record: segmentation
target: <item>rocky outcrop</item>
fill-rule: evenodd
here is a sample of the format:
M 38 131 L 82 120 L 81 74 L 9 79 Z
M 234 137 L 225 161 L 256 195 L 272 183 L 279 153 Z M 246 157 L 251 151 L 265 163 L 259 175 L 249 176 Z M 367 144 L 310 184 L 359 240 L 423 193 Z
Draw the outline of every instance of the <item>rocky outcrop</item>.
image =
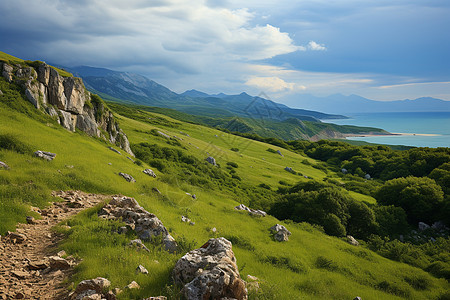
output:
M 121 172 L 118 173 L 118 174 L 123 177 L 126 181 L 131 182 L 136 182 L 136 181 L 131 175 Z
M 351 235 L 347 235 L 346 238 L 347 238 L 347 242 L 351 245 L 355 246 L 359 246 L 359 242 L 352 236 Z
M 150 169 L 147 169 L 143 170 L 143 172 L 144 173 L 154 178 L 158 177 L 157 176 L 154 172 L 154 171 Z
M 217 165 L 216 160 L 212 157 L 210 156 L 206 158 L 206 161 L 211 164 L 215 166 Z
M 99 213 L 99 217 L 110 219 L 122 219 L 129 227 L 134 229 L 140 239 L 146 241 L 150 241 L 157 237 L 162 236 L 162 243 L 165 249 L 170 252 L 175 252 L 177 248 L 177 243 L 156 215 L 150 213 L 140 206 L 134 198 L 123 197 L 115 197 L 110 202 L 110 203 L 104 206 Z
M 241 204 L 233 208 L 236 210 L 241 210 L 246 211 L 253 215 L 265 217 L 267 214 L 267 213 L 261 210 L 257 210 L 249 208 L 243 204 Z
M 37 150 L 39 151 L 34 152 L 34 155 L 41 158 L 49 161 L 53 160 L 56 156 L 56 154 L 54 153 L 43 151 Z
M 96 277 L 98 278 L 88 280 L 84 280 L 79 283 L 75 289 L 75 291 L 69 295 L 69 299 L 72 300 L 96 299 L 106 299 L 107 290 L 111 284 L 109 280 L 101 277 Z
M 279 242 L 288 241 L 288 237 L 292 234 L 291 233 L 285 226 L 278 224 L 276 224 L 270 228 L 270 230 L 273 234 L 274 239 Z
M 172 274 L 173 279 L 175 283 L 183 285 L 182 292 L 187 299 L 247 299 L 247 292 L 244 281 L 240 277 L 234 254 L 232 250 L 232 246 L 231 242 L 222 237 L 221 238 L 211 239 L 205 244 L 201 248 L 191 251 L 182 257 L 176 264 Z
M 38 62 L 33 62 L 28 65 L 24 64 L 19 64 L 11 65 L 4 62 L 0 62 L 0 68 L 2 75 L 8 82 L 18 84 L 24 88 L 26 98 L 39 110 L 55 118 L 59 124 L 70 131 L 74 131 L 78 129 L 85 132 L 91 136 L 100 137 L 120 147 L 133 156 L 127 137 L 118 125 L 112 113 L 98 96 L 90 94 L 85 88 L 82 79 L 74 77 L 64 77 L 59 74 L 57 70 L 44 63 Z

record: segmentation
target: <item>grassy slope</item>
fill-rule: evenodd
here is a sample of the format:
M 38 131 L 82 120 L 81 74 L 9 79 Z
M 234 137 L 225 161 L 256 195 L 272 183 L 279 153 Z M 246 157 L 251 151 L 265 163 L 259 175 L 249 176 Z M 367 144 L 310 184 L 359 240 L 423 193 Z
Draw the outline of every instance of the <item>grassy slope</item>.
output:
M 234 249 L 242 276 L 249 274 L 259 277 L 263 281 L 262 288 L 268 298 L 291 299 L 351 299 L 357 295 L 365 299 L 396 299 L 395 294 L 417 299 L 433 299 L 450 287 L 444 280 L 434 278 L 422 271 L 400 263 L 390 261 L 360 247 L 356 248 L 337 238 L 327 236 L 307 224 L 297 225 L 281 222 L 272 217 L 254 218 L 244 213 L 232 210 L 240 201 L 228 195 L 191 186 L 172 180 L 170 185 L 142 174 L 142 168 L 134 164 L 123 155 L 119 155 L 107 149 L 106 144 L 80 133 L 70 133 L 50 121 L 45 124 L 0 106 L 0 132 L 12 134 L 35 150 L 39 149 L 57 153 L 56 159 L 50 163 L 28 155 L 0 149 L 0 160 L 10 164 L 11 170 L 0 170 L 0 234 L 11 228 L 16 220 L 24 221 L 28 205 L 44 205 L 45 201 L 52 200 L 49 194 L 52 189 L 80 189 L 90 192 L 119 193 L 135 197 L 146 209 L 158 215 L 177 240 L 184 240 L 196 247 L 200 246 L 209 238 L 215 236 L 237 237 L 242 242 L 235 242 Z M 144 288 L 134 294 L 124 294 L 122 298 L 136 298 L 164 293 L 171 295 L 170 289 L 165 289 L 171 268 L 182 253 L 172 255 L 150 246 L 152 252 L 148 255 L 123 247 L 132 236 L 127 237 L 111 234 L 111 226 L 119 226 L 98 219 L 93 209 L 68 222 L 72 227 L 67 233 L 69 238 L 61 247 L 70 253 L 82 257 L 83 261 L 74 280 L 103 276 L 109 278 L 115 286 L 123 287 L 134 279 Z M 280 148 L 285 157 L 265 151 L 270 147 L 277 151 L 276 147 L 230 135 L 209 128 L 183 123 L 159 116 L 168 120 L 169 127 L 159 126 L 162 131 L 183 138 L 182 144 L 194 155 L 203 160 L 210 152 L 222 166 L 229 160 L 239 164 L 237 171 L 244 181 L 255 184 L 265 183 L 275 187 L 280 179 L 293 183 L 303 178 L 284 171 L 284 167 L 288 166 L 308 176 L 320 179 L 325 177 L 324 173 L 301 162 L 306 158 Z M 155 126 L 125 118 L 120 118 L 120 122 L 132 143 L 144 141 L 166 145 L 165 140 L 145 133 Z M 270 237 L 268 228 L 277 223 L 285 224 L 292 233 L 288 243 L 276 243 Z M 427 290 L 416 290 L 406 282 L 407 277 L 427 282 Z M 151 273 L 147 276 L 133 274 L 137 264 L 143 264 Z M 128 183 L 119 176 L 117 172 L 125 172 L 134 176 L 137 183 Z M 195 222 L 196 226 L 189 226 L 179 221 L 182 214 L 187 215 Z M 165 197 L 157 196 L 151 192 L 151 187 L 157 187 Z M 329 261 L 317 266 L 318 257 L 325 257 Z M 199 200 L 191 200 L 185 192 L 195 193 Z M 240 148 L 240 153 L 229 151 L 233 147 Z M 208 230 L 213 227 L 217 228 L 217 235 Z M 180 131 L 188 133 L 190 137 L 181 135 Z

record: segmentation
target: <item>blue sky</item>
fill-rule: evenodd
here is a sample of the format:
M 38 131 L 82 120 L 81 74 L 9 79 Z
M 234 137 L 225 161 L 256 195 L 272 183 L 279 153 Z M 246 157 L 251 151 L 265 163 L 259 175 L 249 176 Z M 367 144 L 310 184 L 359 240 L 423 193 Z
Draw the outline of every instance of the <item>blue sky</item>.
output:
M 302 93 L 324 96 L 337 93 L 356 94 L 375 100 L 393 100 L 431 96 L 450 101 L 450 1 L 416 0 L 366 1 L 346 0 L 260 1 L 214 0 L 182 1 L 178 0 L 80 0 L 76 1 L 66 0 L 1 0 L 0 5 L 0 50 L 24 59 L 37 59 L 65 66 L 88 65 L 142 74 L 178 92 L 193 88 L 210 93 L 238 93 L 245 91 L 254 95 L 264 92 L 273 99 L 295 106 L 295 98 Z

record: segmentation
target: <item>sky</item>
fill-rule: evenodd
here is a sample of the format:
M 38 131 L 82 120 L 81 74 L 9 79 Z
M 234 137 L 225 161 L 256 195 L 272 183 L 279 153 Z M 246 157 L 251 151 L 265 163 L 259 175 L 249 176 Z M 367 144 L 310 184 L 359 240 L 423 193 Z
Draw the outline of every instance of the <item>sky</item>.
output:
M 229 94 L 245 92 L 253 95 L 266 94 L 272 99 L 295 107 L 295 99 L 302 94 L 325 96 L 338 93 L 346 95 L 355 94 L 374 100 L 391 100 L 412 99 L 429 96 L 450 101 L 450 0 L 279 0 L 275 1 L 259 0 L 194 0 L 188 1 L 172 0 L 0 0 L 0 51 L 25 59 L 34 60 L 65 66 L 85 65 L 141 74 L 179 93 L 192 88 L 212 94 L 222 92 Z

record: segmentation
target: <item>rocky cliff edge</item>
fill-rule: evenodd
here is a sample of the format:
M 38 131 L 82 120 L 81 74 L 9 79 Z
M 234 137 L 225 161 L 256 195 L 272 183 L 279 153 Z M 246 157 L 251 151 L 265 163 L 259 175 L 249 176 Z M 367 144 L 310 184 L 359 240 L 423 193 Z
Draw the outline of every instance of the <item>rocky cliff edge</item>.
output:
M 92 94 L 86 90 L 81 78 L 73 77 L 63 77 L 52 67 L 42 62 L 35 62 L 28 64 L 10 64 L 0 61 L 0 70 L 3 76 L 8 82 L 18 84 L 24 88 L 26 97 L 37 109 L 55 118 L 59 124 L 68 130 L 73 132 L 77 129 L 84 131 L 89 135 L 102 138 L 118 146 L 133 156 L 126 134 L 121 130 L 112 113 L 98 96 Z

